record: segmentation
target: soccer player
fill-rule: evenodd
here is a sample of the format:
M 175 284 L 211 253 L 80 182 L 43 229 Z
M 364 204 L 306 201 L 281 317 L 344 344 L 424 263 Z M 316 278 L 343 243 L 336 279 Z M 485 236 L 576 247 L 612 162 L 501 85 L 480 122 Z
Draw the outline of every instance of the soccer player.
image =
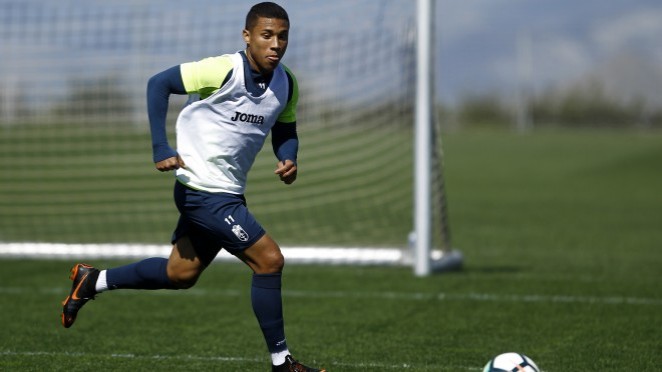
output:
M 287 49 L 290 25 L 287 12 L 276 3 L 264 2 L 252 7 L 247 15 L 243 37 L 247 49 L 238 52 L 182 64 L 165 70 L 150 78 L 147 88 L 148 110 L 155 166 L 160 171 L 175 171 L 174 197 L 180 216 L 172 238 L 173 248 L 168 259 L 155 257 L 119 267 L 102 270 L 79 262 L 71 270 L 72 290 L 64 301 L 61 319 L 65 328 L 72 326 L 80 309 L 97 294 L 108 290 L 127 289 L 185 289 L 193 286 L 201 274 L 223 248 L 244 262 L 253 272 L 251 291 L 252 306 L 272 358 L 272 371 L 321 371 L 303 365 L 291 357 L 285 338 L 281 293 L 281 275 L 284 264 L 284 258 L 277 243 L 270 237 L 247 209 L 244 193 L 247 175 L 268 134 L 272 132 L 272 146 L 277 159 L 275 174 L 288 186 L 296 180 L 298 143 L 296 128 L 297 82 L 291 71 L 280 62 Z M 184 107 L 176 120 L 177 150 L 170 148 L 166 135 L 166 115 L 170 94 L 198 94 L 200 99 Z

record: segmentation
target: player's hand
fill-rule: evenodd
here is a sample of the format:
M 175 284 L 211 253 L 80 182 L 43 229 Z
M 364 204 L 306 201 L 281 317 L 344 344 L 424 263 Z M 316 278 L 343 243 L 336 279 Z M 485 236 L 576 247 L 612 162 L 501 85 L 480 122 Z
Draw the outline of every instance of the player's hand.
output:
M 162 172 L 174 170 L 181 168 L 185 168 L 186 167 L 183 161 L 179 155 L 168 158 L 163 160 L 155 163 L 155 168 Z
M 297 175 L 297 166 L 293 161 L 289 160 L 284 160 L 286 161 L 281 161 L 277 163 L 275 173 L 279 176 L 281 181 L 288 185 L 293 183 L 296 179 Z

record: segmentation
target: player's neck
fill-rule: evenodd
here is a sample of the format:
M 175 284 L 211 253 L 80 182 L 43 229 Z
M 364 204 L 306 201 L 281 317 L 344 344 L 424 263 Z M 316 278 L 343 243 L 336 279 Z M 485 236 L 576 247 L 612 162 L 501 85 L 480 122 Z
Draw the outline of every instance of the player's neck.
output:
M 254 72 L 259 74 L 266 78 L 272 77 L 273 71 L 262 71 L 254 60 L 248 49 L 243 50 L 244 54 L 245 54 L 249 64 L 250 69 Z

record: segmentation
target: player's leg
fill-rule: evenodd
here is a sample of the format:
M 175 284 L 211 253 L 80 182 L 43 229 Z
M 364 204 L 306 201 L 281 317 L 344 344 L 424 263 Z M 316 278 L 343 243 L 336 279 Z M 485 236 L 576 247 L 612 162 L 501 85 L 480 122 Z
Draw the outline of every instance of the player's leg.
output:
M 169 258 L 154 257 L 130 264 L 106 270 L 100 270 L 85 264 L 77 264 L 72 268 L 70 278 L 73 282 L 70 294 L 63 302 L 62 323 L 66 329 L 73 324 L 80 309 L 97 294 L 106 290 L 121 289 L 172 289 L 189 288 L 194 284 L 206 266 L 213 260 L 220 248 L 192 223 L 188 219 L 196 217 L 196 213 L 203 213 L 196 218 L 203 220 L 207 218 L 207 208 L 199 202 L 200 198 L 195 195 L 191 195 L 191 190 L 176 182 L 174 190 L 175 203 L 182 214 L 172 238 L 173 247 Z
M 106 284 L 99 279 L 95 289 L 99 292 L 106 290 L 123 289 L 145 289 L 149 290 L 162 289 L 186 289 L 192 287 L 207 266 L 209 262 L 204 262 L 193 247 L 191 240 L 188 236 L 181 236 L 174 243 L 169 258 L 154 257 L 126 265 L 105 270 L 100 273 L 100 279 L 105 274 Z
M 281 297 L 281 273 L 284 263 L 284 259 L 276 242 L 268 236 L 263 228 L 249 211 L 243 195 L 220 193 L 208 193 L 191 189 L 178 184 L 176 188 L 175 199 L 180 212 L 186 216 L 186 223 L 181 225 L 188 231 L 198 255 L 205 262 L 203 256 L 210 251 L 215 257 L 216 253 L 211 247 L 221 246 L 244 261 L 254 272 L 251 288 L 251 298 L 254 311 L 272 357 L 272 364 L 277 365 L 278 370 L 291 367 L 303 371 L 317 371 L 306 367 L 295 361 L 290 355 L 285 341 Z M 180 231 L 179 226 L 175 233 Z
M 281 273 L 284 266 L 284 258 L 277 243 L 267 234 L 264 234 L 260 239 L 251 246 L 240 252 L 236 253 L 236 256 L 249 266 L 256 275 Z
M 269 235 L 264 234 L 256 243 L 236 255 L 253 270 L 253 274 L 251 286 L 251 301 L 254 312 L 264 336 L 268 349 L 274 359 L 274 364 L 281 364 L 289 353 L 285 337 L 281 293 L 282 273 L 284 259 L 277 244 Z
M 288 371 L 292 370 L 313 372 L 320 370 L 304 366 L 293 358 L 289 352 L 285 338 L 281 291 L 282 283 L 282 272 L 284 265 L 284 258 L 278 245 L 268 234 L 264 234 L 260 239 L 248 248 L 234 254 L 253 270 L 253 275 L 251 289 L 251 300 L 253 309 L 272 357 L 273 371 Z
M 90 300 L 98 294 L 107 290 L 122 289 L 145 289 L 149 290 L 164 289 L 183 289 L 192 287 L 211 260 L 211 255 L 198 255 L 187 235 L 176 239 L 169 258 L 154 257 L 119 267 L 101 270 L 85 264 L 77 264 L 72 268 L 70 278 L 73 282 L 70 294 L 63 302 L 63 309 L 61 319 L 64 327 L 69 328 L 75 321 L 78 311 Z

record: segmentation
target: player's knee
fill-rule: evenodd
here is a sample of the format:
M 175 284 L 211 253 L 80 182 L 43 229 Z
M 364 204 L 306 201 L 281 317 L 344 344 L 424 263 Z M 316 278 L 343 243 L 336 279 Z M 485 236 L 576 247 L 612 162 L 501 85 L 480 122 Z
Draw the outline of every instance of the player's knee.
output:
M 173 270 L 168 272 L 168 277 L 171 284 L 174 288 L 179 289 L 187 289 L 193 287 L 196 283 L 199 277 L 199 273 L 192 271 L 183 271 Z
M 268 254 L 263 257 L 262 264 L 262 268 L 264 272 L 271 273 L 282 272 L 285 263 L 285 259 L 280 250 L 273 250 Z
M 280 272 L 284 269 L 285 261 L 284 257 L 280 251 L 279 250 L 277 257 L 275 257 L 273 262 L 272 263 L 272 267 L 275 271 Z
M 285 260 L 277 243 L 268 236 L 264 235 L 257 243 L 250 247 L 245 251 L 238 254 L 239 258 L 252 268 L 255 273 L 260 274 L 270 274 L 282 272 L 284 266 Z
M 256 273 L 261 274 L 269 274 L 282 272 L 284 265 L 284 258 L 282 254 L 279 249 L 274 249 L 262 253 L 258 256 L 253 258 L 250 265 Z
M 197 280 L 197 277 L 192 278 L 190 277 L 178 277 L 174 278 L 170 278 L 170 281 L 173 287 L 177 289 L 188 289 L 192 287 L 196 284 Z

